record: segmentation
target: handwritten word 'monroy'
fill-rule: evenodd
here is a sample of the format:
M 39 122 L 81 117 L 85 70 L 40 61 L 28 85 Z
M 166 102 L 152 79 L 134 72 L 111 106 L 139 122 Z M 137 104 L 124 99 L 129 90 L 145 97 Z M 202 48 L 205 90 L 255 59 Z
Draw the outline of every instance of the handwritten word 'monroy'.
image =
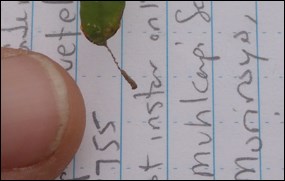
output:
M 253 78 L 251 69 L 246 67 L 251 63 L 252 59 L 257 59 L 265 61 L 268 61 L 268 59 L 263 57 L 259 57 L 249 52 L 249 50 L 242 48 L 242 53 L 246 56 L 245 60 L 239 63 L 240 67 L 245 69 L 240 77 L 241 82 L 237 86 L 237 92 L 241 98 L 245 100 L 246 104 L 246 109 L 243 115 L 243 125 L 246 132 L 250 133 L 250 137 L 245 141 L 245 145 L 247 146 L 256 140 L 258 146 L 250 148 L 248 155 L 243 156 L 241 157 L 237 157 L 234 162 L 240 169 L 233 177 L 237 180 L 244 179 L 248 179 L 255 174 L 256 170 L 251 166 L 254 161 L 256 165 L 259 158 L 258 158 L 256 153 L 262 149 L 262 141 L 258 134 L 259 132 L 259 128 L 251 126 L 249 123 L 252 122 L 253 118 L 257 116 L 258 112 L 255 108 L 250 107 L 256 107 L 255 101 L 254 97 L 248 95 L 245 91 L 246 88 L 252 86 Z M 243 42 L 243 46 L 249 45 L 251 44 L 250 37 L 248 31 L 242 30 L 234 34 L 233 38 L 239 39 Z M 245 15 L 245 18 L 251 22 L 254 28 L 257 21 L 249 15 Z M 250 175 L 247 173 L 252 173 L 253 175 Z

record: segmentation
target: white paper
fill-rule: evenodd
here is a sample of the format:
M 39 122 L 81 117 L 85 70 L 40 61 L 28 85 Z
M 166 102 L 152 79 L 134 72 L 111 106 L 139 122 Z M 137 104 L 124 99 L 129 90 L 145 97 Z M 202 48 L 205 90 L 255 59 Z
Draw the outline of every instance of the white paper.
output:
M 211 2 L 207 1 L 169 2 L 127 2 L 121 28 L 108 42 L 119 63 L 138 84 L 138 89 L 132 90 L 120 74 L 106 48 L 91 44 L 80 31 L 79 2 L 65 1 L 56 3 L 49 1 L 35 2 L 27 1 L 1 2 L 1 46 L 20 47 L 43 53 L 60 63 L 74 77 L 82 92 L 86 105 L 87 125 L 82 143 L 74 158 L 58 179 L 210 179 L 284 179 L 284 2 Z M 97 128 L 94 121 L 96 112 Z M 95 138 L 97 146 L 93 143 Z

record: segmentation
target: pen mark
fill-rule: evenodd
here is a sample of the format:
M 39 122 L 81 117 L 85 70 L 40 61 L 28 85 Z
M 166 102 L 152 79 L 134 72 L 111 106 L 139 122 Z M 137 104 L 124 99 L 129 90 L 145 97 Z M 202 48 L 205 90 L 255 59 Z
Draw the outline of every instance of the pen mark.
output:
M 209 99 L 207 98 L 199 98 L 201 99 L 197 99 L 183 100 L 179 100 L 179 102 L 184 103 L 192 103 L 196 102 L 205 101 Z
M 182 42 L 175 42 L 175 46 L 176 45 L 184 44 Z
M 156 137 L 152 137 L 151 140 L 155 140 L 163 138 L 161 137 L 163 136 L 158 136 Z
M 252 18 L 252 17 L 248 15 L 243 15 L 246 17 L 254 23 L 256 24 L 256 20 Z
M 154 4 L 148 4 L 147 5 L 143 5 L 139 6 L 142 8 L 146 8 L 153 7 L 158 8 L 158 5 Z
M 274 115 L 279 116 L 281 114 L 279 112 L 275 112 Z

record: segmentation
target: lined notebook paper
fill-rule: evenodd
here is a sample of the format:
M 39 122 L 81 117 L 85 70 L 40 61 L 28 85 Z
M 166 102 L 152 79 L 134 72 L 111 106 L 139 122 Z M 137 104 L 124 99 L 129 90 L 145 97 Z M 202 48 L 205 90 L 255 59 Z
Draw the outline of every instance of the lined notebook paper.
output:
M 43 53 L 55 60 L 70 73 L 79 86 L 85 99 L 87 119 L 86 129 L 82 143 L 74 158 L 58 179 L 238 179 L 284 179 L 284 2 L 212 2 L 208 1 L 168 2 L 127 2 L 120 30 L 107 42 L 121 65 L 138 84 L 138 89 L 132 90 L 121 76 L 106 48 L 93 45 L 85 38 L 80 29 L 79 2 L 67 1 L 45 1 L 37 2 L 25 1 L 5 2 L 1 1 L 1 46 L 29 49 Z

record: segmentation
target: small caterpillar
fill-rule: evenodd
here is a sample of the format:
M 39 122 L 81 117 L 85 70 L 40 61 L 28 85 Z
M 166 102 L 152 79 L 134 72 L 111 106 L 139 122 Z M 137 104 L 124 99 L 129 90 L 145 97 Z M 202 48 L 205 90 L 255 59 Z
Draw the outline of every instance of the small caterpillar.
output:
M 120 68 L 118 63 L 111 50 L 107 44 L 107 40 L 113 36 L 117 31 L 120 27 L 121 20 L 125 6 L 125 1 L 80 1 L 80 11 L 81 25 L 81 29 L 83 33 L 88 40 L 94 44 L 101 46 L 105 46 L 110 53 L 117 67 L 120 71 L 123 76 L 127 81 L 131 85 L 132 89 L 136 89 L 137 85 L 133 79 L 122 69 Z

